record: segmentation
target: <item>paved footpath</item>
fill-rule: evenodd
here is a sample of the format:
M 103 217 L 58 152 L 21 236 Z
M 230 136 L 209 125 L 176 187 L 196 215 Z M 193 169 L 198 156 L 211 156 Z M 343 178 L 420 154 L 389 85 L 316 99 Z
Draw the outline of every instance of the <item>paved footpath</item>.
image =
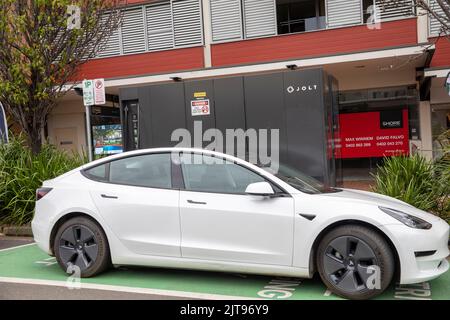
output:
M 328 291 L 319 279 L 298 279 L 276 278 L 264 276 L 244 275 L 150 268 L 124 268 L 114 269 L 94 278 L 78 280 L 67 276 L 56 263 L 55 259 L 46 255 L 34 243 L 21 246 L 0 250 L 0 299 L 16 298 L 23 299 L 81 299 L 237 299 L 264 299 L 262 298 L 301 300 L 320 300 L 339 299 Z M 394 285 L 378 299 L 394 299 L 399 300 L 416 299 L 450 299 L 450 271 L 443 276 L 433 281 L 415 285 L 399 286 Z M 80 290 L 68 288 L 81 288 Z

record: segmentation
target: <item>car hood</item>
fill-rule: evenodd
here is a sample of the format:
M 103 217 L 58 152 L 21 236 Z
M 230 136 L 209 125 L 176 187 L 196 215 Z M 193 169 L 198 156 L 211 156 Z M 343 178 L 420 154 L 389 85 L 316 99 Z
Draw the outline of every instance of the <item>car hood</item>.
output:
M 387 196 L 375 193 L 364 191 L 348 189 L 341 189 L 342 191 L 334 193 L 322 194 L 322 196 L 328 197 L 339 198 L 350 201 L 355 202 L 359 202 L 393 209 L 398 210 L 425 220 L 426 221 L 431 222 L 439 220 L 440 218 L 434 215 L 419 209 L 411 205 L 397 199 Z

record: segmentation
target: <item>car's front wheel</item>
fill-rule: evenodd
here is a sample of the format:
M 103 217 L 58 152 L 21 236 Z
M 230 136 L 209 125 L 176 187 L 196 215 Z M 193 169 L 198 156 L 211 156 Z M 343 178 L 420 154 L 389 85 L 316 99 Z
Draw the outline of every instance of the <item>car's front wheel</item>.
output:
M 350 299 L 367 299 L 375 297 L 385 291 L 391 282 L 394 274 L 395 264 L 394 257 L 391 249 L 383 237 L 372 229 L 357 225 L 338 226 L 323 237 L 318 247 L 316 258 L 317 267 L 322 280 L 329 289 L 334 293 L 342 297 Z
M 83 217 L 77 217 L 67 221 L 61 225 L 56 234 L 54 244 L 54 252 L 58 263 L 65 272 L 72 274 L 76 274 L 84 278 L 91 277 L 100 273 L 106 269 L 110 264 L 110 257 L 109 248 L 106 236 L 100 226 L 90 219 Z

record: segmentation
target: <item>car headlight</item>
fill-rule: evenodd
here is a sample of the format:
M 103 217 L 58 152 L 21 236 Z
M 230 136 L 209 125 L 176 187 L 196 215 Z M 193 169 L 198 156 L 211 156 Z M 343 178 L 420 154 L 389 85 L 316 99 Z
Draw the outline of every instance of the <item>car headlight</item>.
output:
M 401 211 L 389 208 L 379 206 L 381 207 L 378 208 L 387 214 L 398 220 L 407 226 L 412 228 L 419 229 L 424 229 L 426 230 L 431 229 L 432 225 L 424 220 L 406 213 Z

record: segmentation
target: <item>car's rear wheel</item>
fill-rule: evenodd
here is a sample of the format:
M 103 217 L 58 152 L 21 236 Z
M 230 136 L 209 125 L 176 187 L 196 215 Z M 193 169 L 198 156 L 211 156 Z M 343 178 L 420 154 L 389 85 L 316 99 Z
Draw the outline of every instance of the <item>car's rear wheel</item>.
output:
M 104 271 L 110 264 L 110 255 L 109 248 L 106 236 L 100 226 L 95 222 L 90 219 L 83 217 L 77 217 L 67 221 L 61 225 L 56 234 L 54 244 L 54 250 L 56 258 L 59 264 L 69 274 L 78 273 L 81 277 L 85 278 L 94 276 Z
M 394 274 L 395 264 L 394 257 L 391 249 L 383 237 L 372 229 L 357 225 L 350 225 L 337 227 L 324 236 L 319 245 L 316 258 L 317 267 L 322 280 L 332 292 L 342 297 L 350 299 L 367 299 L 372 298 L 384 292 L 391 282 Z

